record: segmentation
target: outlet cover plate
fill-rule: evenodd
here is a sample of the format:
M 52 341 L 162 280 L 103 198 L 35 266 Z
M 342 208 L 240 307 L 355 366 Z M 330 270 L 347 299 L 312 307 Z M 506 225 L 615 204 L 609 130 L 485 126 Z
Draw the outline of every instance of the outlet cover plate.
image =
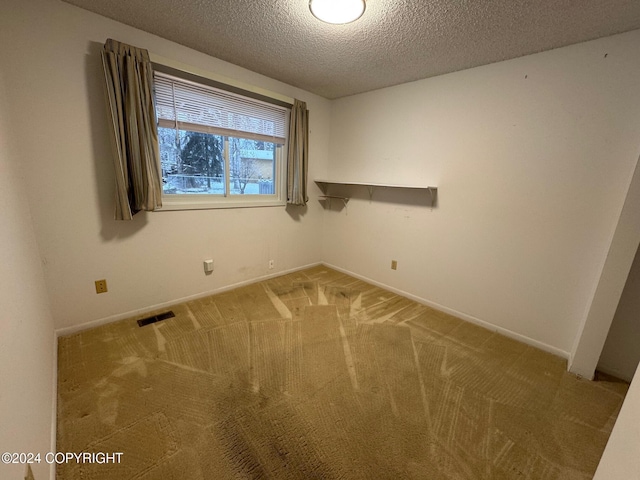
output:
M 103 280 L 99 280 L 95 281 L 95 284 L 96 294 L 105 293 L 108 292 L 106 279 L 101 279 Z

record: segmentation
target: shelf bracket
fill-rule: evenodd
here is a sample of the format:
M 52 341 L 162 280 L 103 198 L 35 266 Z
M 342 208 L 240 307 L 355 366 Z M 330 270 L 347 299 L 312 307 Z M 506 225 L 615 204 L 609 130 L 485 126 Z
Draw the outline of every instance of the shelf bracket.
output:
M 328 203 L 328 207 L 331 208 L 331 203 L 332 199 L 340 200 L 343 204 L 346 211 L 347 207 L 347 204 L 350 198 L 337 196 L 329 195 L 324 195 L 319 197 L 320 199 L 325 201 Z
M 433 208 L 437 193 L 437 189 L 433 187 L 428 187 L 428 191 L 430 196 L 430 206 Z
M 371 185 L 367 185 L 367 189 L 369 193 L 369 196 L 370 202 L 372 201 L 373 193 L 375 187 Z

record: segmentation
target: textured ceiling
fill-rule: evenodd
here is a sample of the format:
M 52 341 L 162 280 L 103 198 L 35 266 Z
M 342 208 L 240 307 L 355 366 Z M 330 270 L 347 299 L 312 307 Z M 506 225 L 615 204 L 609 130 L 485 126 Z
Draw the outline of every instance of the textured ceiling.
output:
M 364 16 L 350 25 L 329 25 L 316 20 L 310 13 L 306 0 L 63 0 L 78 6 L 330 99 L 336 98 L 504 60 L 605 36 L 640 28 L 640 0 L 368 0 Z

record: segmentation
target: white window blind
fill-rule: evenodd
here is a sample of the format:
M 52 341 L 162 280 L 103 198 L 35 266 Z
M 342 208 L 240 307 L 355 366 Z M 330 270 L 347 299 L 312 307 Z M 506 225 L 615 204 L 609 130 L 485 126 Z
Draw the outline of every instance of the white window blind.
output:
M 289 112 L 287 108 L 243 96 L 217 88 L 199 84 L 157 71 L 153 73 L 158 123 L 160 127 L 173 128 L 227 136 L 239 137 L 275 143 L 281 145 L 285 143 L 288 126 Z

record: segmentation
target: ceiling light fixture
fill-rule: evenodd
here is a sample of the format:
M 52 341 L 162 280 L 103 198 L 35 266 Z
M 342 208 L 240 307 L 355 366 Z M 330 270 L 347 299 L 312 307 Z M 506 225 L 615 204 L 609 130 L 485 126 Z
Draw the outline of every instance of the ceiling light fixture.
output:
M 309 0 L 309 7 L 313 15 L 321 21 L 333 24 L 344 24 L 352 22 L 361 17 L 365 10 L 365 0 Z

